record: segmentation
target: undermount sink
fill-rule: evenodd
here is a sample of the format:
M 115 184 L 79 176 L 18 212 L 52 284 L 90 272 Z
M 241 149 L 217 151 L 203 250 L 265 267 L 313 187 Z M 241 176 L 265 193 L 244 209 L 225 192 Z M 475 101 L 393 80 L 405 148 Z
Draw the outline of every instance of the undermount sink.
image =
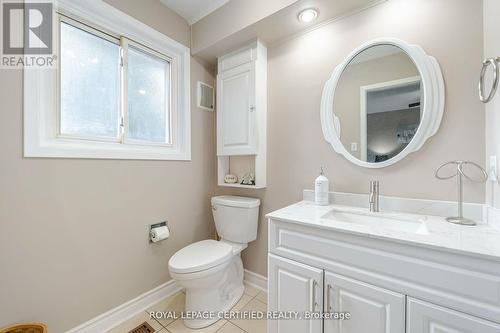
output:
M 367 211 L 359 210 L 340 209 L 336 208 L 323 215 L 321 218 L 333 221 L 373 227 L 393 230 L 418 234 L 424 234 L 428 232 L 425 222 L 426 217 L 424 216 L 420 217 L 410 216 L 406 214 L 378 212 L 379 213 L 372 213 Z

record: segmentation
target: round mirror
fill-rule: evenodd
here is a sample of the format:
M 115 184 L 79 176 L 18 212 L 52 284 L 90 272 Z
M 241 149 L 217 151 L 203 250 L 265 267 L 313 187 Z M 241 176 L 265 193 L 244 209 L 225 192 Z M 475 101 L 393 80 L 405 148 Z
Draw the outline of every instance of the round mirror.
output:
M 322 125 L 325 137 L 332 145 L 335 150 L 354 163 L 362 166 L 374 168 L 388 166 L 400 160 L 410 153 L 420 148 L 426 140 L 436 132 L 440 123 L 444 106 L 444 87 L 441 72 L 435 59 L 426 55 L 421 48 L 395 40 L 377 40 L 369 43 L 354 51 L 343 64 L 339 65 L 325 86 L 322 103 Z

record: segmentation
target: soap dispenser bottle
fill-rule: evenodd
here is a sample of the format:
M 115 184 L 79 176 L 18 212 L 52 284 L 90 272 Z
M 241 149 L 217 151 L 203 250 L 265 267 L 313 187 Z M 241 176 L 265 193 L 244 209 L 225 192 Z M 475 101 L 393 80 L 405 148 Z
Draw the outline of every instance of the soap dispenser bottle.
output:
M 318 205 L 328 205 L 329 203 L 329 182 L 328 178 L 325 177 L 323 173 L 323 168 L 321 168 L 320 171 L 320 175 L 316 178 L 315 183 L 315 204 Z

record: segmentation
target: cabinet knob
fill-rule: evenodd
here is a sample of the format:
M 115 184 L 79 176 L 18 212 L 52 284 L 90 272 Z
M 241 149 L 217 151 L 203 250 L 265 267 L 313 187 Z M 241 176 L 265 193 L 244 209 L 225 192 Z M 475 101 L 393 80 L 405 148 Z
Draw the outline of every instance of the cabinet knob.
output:
M 255 106 L 250 106 L 249 108 L 250 112 L 253 112 L 255 110 Z

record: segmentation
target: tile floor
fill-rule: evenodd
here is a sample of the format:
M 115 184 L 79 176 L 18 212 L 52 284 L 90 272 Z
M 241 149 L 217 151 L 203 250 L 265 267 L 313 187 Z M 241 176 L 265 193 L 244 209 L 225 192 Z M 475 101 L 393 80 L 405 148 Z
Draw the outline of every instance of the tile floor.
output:
M 149 317 L 148 311 L 170 311 L 181 312 L 184 308 L 185 294 L 180 292 L 155 305 L 118 326 L 106 333 L 126 333 L 145 321 L 149 323 L 158 333 L 188 333 L 192 332 L 199 333 L 267 333 L 267 325 L 266 320 L 220 320 L 214 324 L 206 328 L 198 330 L 193 330 L 186 328 L 183 324 L 182 319 L 164 319 L 156 320 Z M 251 310 L 258 311 L 267 311 L 267 294 L 254 287 L 246 286 L 245 293 L 237 304 L 231 310 L 238 311 L 240 310 L 245 311 Z

